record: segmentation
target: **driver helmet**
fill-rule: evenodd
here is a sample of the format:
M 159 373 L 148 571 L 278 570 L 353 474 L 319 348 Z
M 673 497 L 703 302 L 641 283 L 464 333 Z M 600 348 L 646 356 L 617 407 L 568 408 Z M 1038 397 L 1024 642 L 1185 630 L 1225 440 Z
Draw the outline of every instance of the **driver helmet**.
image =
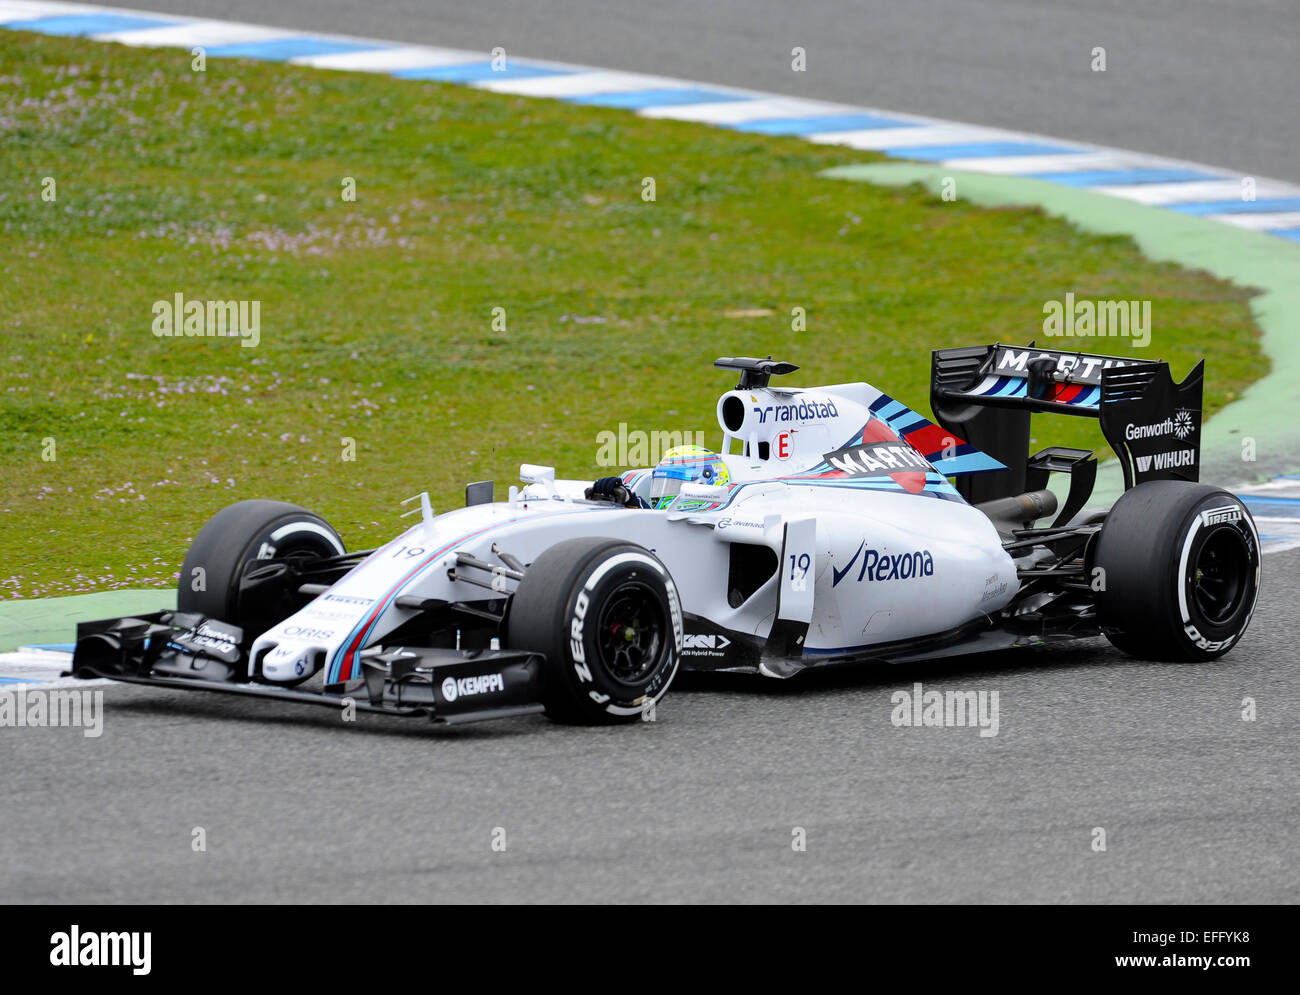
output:
M 650 503 L 653 508 L 665 509 L 676 499 L 684 482 L 693 482 L 719 486 L 729 483 L 730 474 L 721 456 L 703 447 L 695 445 L 686 445 L 671 448 L 653 470 L 650 491 Z

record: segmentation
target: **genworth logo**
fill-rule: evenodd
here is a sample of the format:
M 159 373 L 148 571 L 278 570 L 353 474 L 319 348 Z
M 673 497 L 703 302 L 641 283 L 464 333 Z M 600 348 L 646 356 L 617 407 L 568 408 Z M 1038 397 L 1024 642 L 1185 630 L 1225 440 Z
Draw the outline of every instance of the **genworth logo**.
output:
M 1162 437 L 1171 435 L 1180 441 L 1186 439 L 1193 431 L 1195 427 L 1191 412 L 1185 409 L 1180 409 L 1160 423 L 1141 425 L 1130 423 L 1125 428 L 1125 440 L 1132 441 L 1141 439 Z

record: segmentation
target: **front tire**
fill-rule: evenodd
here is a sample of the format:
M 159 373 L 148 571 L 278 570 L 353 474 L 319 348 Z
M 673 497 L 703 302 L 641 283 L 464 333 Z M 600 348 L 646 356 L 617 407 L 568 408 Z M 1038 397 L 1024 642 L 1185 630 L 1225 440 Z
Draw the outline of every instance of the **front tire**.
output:
M 1183 481 L 1166 480 L 1142 483 L 1121 496 L 1106 518 L 1091 557 L 1099 620 L 1110 641 L 1123 652 L 1143 660 L 1202 661 L 1219 658 L 1241 638 L 1253 614 L 1259 593 L 1261 558 L 1259 538 L 1249 511 L 1239 497 L 1219 488 Z
M 245 651 L 256 637 L 299 609 L 302 600 L 294 590 L 259 590 L 257 597 L 241 596 L 240 583 L 247 565 L 255 561 L 290 557 L 308 560 L 344 554 L 344 544 L 333 528 L 320 516 L 291 503 L 260 499 L 237 502 L 216 513 L 198 532 L 185 558 L 178 583 L 177 610 L 197 613 L 238 626 L 243 630 Z
M 564 541 L 543 552 L 528 568 L 510 602 L 505 628 L 506 646 L 545 654 L 543 697 L 547 715 L 558 722 L 593 725 L 635 721 L 666 693 L 679 666 L 683 632 L 682 615 L 676 587 L 666 566 L 642 546 L 616 539 L 594 538 Z

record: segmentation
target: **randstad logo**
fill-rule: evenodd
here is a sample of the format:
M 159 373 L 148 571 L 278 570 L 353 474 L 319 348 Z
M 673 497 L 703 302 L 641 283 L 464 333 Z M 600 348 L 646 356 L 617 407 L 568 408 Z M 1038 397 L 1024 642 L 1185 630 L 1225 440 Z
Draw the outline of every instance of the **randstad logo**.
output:
M 836 417 L 838 413 L 834 402 L 801 401 L 797 403 L 759 407 L 753 409 L 758 416 L 760 425 L 769 422 L 809 422 Z
M 153 315 L 152 332 L 158 337 L 240 337 L 242 347 L 256 347 L 260 341 L 260 301 L 215 301 L 185 300 L 183 293 L 176 293 L 172 300 L 158 300 L 152 306 Z

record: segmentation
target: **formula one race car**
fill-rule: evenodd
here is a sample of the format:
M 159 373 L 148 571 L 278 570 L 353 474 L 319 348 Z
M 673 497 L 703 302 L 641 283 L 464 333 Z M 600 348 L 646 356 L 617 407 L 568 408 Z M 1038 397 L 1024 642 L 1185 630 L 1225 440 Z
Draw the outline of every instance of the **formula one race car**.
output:
M 717 454 L 687 446 L 660 464 L 601 482 L 558 480 L 550 467 L 526 464 L 505 501 L 494 501 L 491 481 L 468 485 L 466 507 L 435 515 L 421 494 L 418 523 L 379 549 L 349 553 L 326 520 L 298 506 L 272 501 L 244 501 L 220 511 L 200 530 L 181 568 L 177 611 L 79 625 L 73 673 L 168 687 L 220 691 L 458 722 L 545 710 L 561 722 L 594 723 L 634 720 L 654 707 L 681 667 L 788 677 L 809 667 L 928 659 L 1103 634 L 1124 651 L 1140 658 L 1197 661 L 1219 657 L 1243 635 L 1259 595 L 1261 547 L 1249 511 L 1230 493 L 1197 483 L 1203 363 L 1176 385 L 1165 363 L 995 345 L 938 351 L 933 355 L 931 401 L 937 425 L 865 382 L 808 388 L 773 387 L 769 381 L 798 367 L 769 359 L 723 358 L 713 365 L 739 373 L 739 383 L 716 404 L 723 442 Z M 1126 491 L 1107 513 L 1083 514 L 1098 466 L 1092 452 L 1053 447 L 1028 455 L 1033 411 L 1096 417 L 1122 465 Z M 1062 508 L 1046 481 L 1053 473 L 1069 476 Z

